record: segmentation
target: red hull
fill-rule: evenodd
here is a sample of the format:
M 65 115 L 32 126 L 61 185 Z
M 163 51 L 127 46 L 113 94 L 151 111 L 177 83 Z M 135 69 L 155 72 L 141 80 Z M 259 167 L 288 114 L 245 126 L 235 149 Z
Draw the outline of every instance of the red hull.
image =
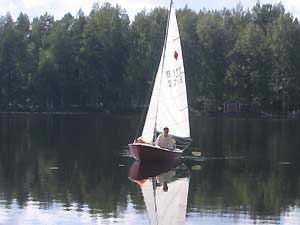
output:
M 181 158 L 182 152 L 177 151 L 173 151 L 155 146 L 147 144 L 135 143 L 137 144 L 129 144 L 129 148 L 134 158 L 139 161 L 169 161 L 176 160 Z

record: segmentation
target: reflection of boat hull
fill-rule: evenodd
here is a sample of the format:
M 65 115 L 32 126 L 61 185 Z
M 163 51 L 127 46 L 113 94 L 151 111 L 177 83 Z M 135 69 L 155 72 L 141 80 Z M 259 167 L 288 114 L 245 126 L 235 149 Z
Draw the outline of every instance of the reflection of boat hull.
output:
M 180 159 L 176 159 L 178 160 L 165 161 L 149 162 L 145 162 L 135 161 L 132 165 L 129 170 L 129 174 L 128 175 L 130 179 L 135 180 L 139 180 L 146 179 L 150 177 L 154 177 L 173 169 L 180 165 L 181 161 Z
M 139 161 L 170 161 L 180 159 L 182 152 L 180 151 L 173 151 L 155 146 L 154 146 L 147 144 L 136 143 L 134 144 L 129 144 L 129 148 L 134 158 Z

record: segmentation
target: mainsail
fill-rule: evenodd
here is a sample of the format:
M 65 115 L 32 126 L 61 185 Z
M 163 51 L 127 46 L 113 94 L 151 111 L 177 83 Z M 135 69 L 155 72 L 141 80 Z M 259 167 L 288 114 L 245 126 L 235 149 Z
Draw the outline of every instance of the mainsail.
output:
M 171 2 L 168 21 L 164 46 L 159 66 L 157 73 L 147 114 L 142 134 L 143 139 L 148 142 L 152 142 L 155 130 L 160 131 L 165 127 L 169 128 L 171 134 L 175 136 L 190 138 L 190 133 L 189 120 L 186 87 L 185 76 L 181 45 L 177 21 L 172 0 Z

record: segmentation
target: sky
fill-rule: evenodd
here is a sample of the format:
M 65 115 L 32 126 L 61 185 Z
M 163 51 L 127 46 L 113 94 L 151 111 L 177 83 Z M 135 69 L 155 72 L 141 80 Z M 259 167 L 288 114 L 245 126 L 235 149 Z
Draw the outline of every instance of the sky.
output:
M 69 12 L 75 17 L 80 8 L 81 8 L 87 16 L 91 10 L 93 5 L 97 0 L 0 0 L 0 16 L 4 16 L 9 11 L 15 20 L 21 12 L 28 14 L 31 19 L 37 16 L 43 15 L 46 12 L 54 16 L 55 19 L 60 19 L 65 14 Z M 173 0 L 176 8 L 181 8 L 188 4 L 188 7 L 197 11 L 204 8 L 211 9 L 234 8 L 240 2 L 245 9 L 250 8 L 256 4 L 256 0 Z M 117 4 L 124 8 L 132 21 L 137 13 L 144 9 L 148 11 L 159 6 L 164 7 L 168 7 L 170 0 L 98 0 L 99 4 L 101 5 L 105 2 L 110 2 L 113 6 Z M 281 0 L 282 3 L 287 11 L 292 13 L 296 17 L 300 18 L 300 0 Z M 260 0 L 261 4 L 266 3 L 270 3 L 275 4 L 280 2 L 280 0 Z

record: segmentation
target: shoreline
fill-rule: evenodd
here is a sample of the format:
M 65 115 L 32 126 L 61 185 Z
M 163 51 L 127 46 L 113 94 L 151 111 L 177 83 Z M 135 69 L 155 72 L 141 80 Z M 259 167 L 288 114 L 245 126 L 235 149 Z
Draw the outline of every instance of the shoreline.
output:
M 253 112 L 255 113 L 246 113 L 242 112 L 238 113 L 233 113 L 213 112 L 192 112 L 191 114 L 190 112 L 190 117 L 206 117 L 225 118 L 248 119 L 296 119 L 300 118 L 300 113 L 295 114 L 285 113 L 272 112 L 270 113 L 262 113 L 264 114 Z M 30 112 L 32 111 L 0 111 L 0 115 L 93 115 L 118 116 L 141 116 L 141 112 L 111 112 L 105 111 L 107 112 L 101 111 L 97 112 L 93 111 L 81 111 L 77 112 L 67 111 L 42 111 L 40 112 L 36 111 Z

